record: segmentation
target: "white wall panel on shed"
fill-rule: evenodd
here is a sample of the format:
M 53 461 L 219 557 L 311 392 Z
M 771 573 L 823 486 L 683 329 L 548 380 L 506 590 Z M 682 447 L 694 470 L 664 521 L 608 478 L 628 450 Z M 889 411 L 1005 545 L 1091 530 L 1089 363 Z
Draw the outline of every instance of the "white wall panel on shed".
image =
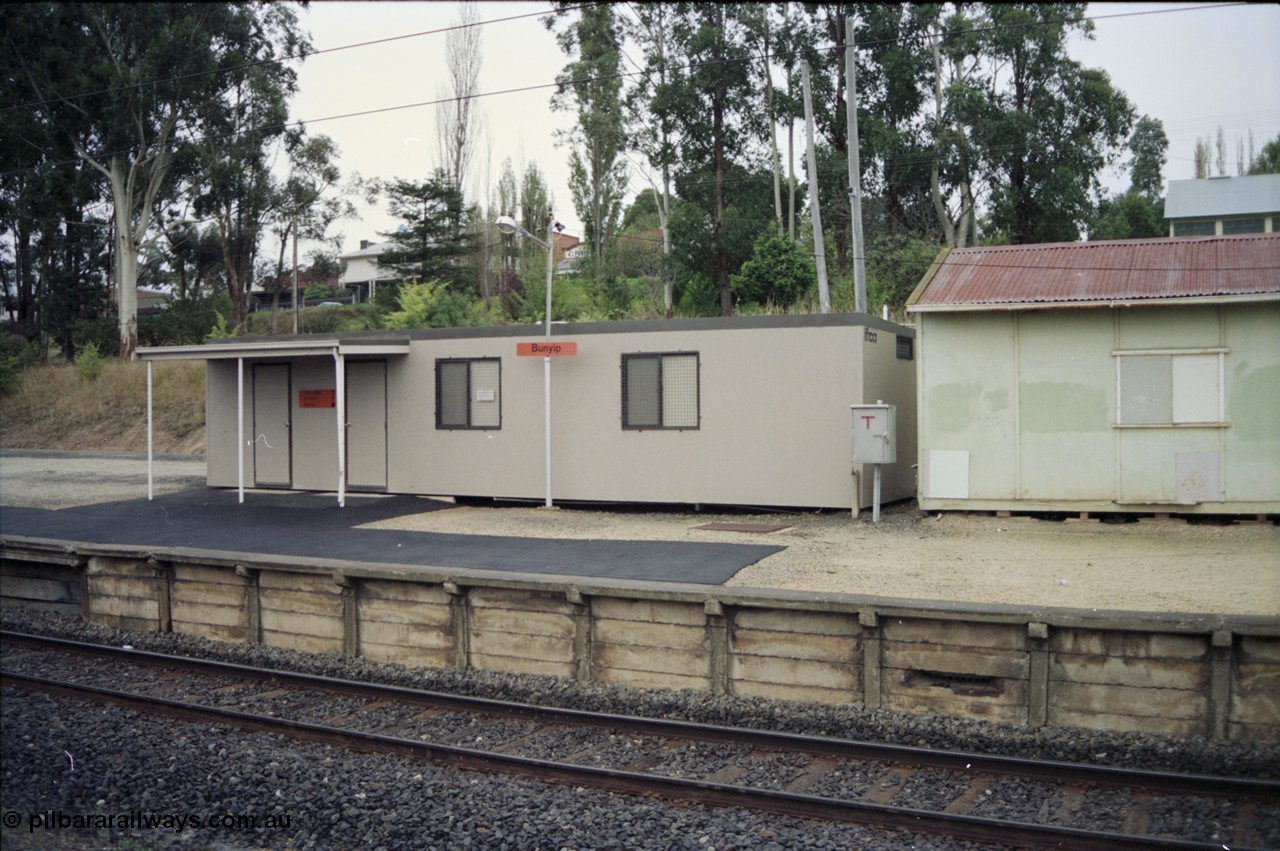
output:
M 1219 421 L 1219 356 L 1215 354 L 1203 355 L 1181 355 L 1172 358 L 1172 415 L 1174 423 L 1203 423 Z
M 926 450 L 923 454 L 923 483 L 924 497 L 940 499 L 969 499 L 969 452 L 965 450 Z

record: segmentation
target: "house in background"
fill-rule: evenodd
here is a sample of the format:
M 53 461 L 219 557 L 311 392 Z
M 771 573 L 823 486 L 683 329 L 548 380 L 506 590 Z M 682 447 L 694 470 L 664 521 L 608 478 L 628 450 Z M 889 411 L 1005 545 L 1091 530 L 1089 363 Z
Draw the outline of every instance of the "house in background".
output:
M 380 257 L 391 247 L 391 243 L 375 243 L 368 240 L 361 240 L 359 250 L 341 255 L 339 259 L 344 265 L 339 284 L 355 293 L 355 302 L 360 303 L 370 302 L 375 296 L 378 284 L 397 281 L 399 277 L 393 270 L 382 268 L 379 263 Z
M 137 311 L 139 315 L 156 313 L 168 307 L 172 299 L 172 289 L 147 288 L 137 287 Z
M 922 509 L 1253 514 L 1280 513 L 1280 235 L 1274 234 L 1187 239 L 1175 238 L 952 249 L 943 252 L 908 300 L 908 311 L 917 319 L 920 504 Z
M 1280 174 L 1242 176 L 1169 181 L 1164 214 L 1169 223 L 1171 237 L 1216 236 L 1253 233 L 1270 233 L 1280 231 Z

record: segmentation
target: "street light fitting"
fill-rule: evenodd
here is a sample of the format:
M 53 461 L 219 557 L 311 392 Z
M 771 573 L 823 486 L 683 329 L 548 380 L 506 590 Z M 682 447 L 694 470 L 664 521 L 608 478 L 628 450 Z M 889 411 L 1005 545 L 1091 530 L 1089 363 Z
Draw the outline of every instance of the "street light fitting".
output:
M 549 249 L 548 243 L 526 229 L 516 221 L 513 217 L 506 215 L 502 215 L 497 218 L 494 223 L 501 233 L 508 236 L 512 236 L 518 233 L 532 240 L 544 249 Z M 561 230 L 564 227 L 557 224 Z

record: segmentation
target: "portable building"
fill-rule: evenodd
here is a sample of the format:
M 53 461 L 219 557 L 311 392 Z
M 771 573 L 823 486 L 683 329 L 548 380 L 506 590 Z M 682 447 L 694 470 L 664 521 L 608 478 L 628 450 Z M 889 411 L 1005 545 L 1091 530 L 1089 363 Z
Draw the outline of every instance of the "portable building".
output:
M 1276 513 L 1280 502 L 1280 233 L 1195 239 L 1162 239 L 968 248 L 944 251 L 909 298 L 907 310 L 917 318 L 920 505 L 925 509 L 1225 513 Z
M 551 495 L 555 500 L 851 508 L 857 481 L 859 507 L 871 505 L 873 476 L 851 468 L 851 404 L 882 402 L 896 406 L 900 463 L 883 466 L 882 499 L 889 501 L 914 496 L 915 376 L 914 329 L 862 314 L 835 314 L 553 324 L 551 336 Z M 543 326 L 507 326 L 305 337 L 222 340 L 199 346 L 140 348 L 140 359 L 195 358 L 207 360 L 206 447 L 209 485 L 327 491 L 363 491 L 541 500 L 546 489 Z

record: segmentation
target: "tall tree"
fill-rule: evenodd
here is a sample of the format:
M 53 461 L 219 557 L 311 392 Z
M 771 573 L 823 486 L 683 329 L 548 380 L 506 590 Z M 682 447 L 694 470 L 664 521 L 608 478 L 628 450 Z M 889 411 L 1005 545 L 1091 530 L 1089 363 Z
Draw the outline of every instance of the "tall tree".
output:
M 737 268 L 731 263 L 725 220 L 735 188 L 727 181 L 736 157 L 744 158 L 766 135 L 762 113 L 756 106 L 753 70 L 758 68 L 751 60 L 757 33 L 750 28 L 755 16 L 749 7 L 715 3 L 690 3 L 678 5 L 673 25 L 673 44 L 678 52 L 679 65 L 671 70 L 667 91 L 672 103 L 673 121 L 679 128 L 682 164 L 688 176 L 710 183 L 711 189 L 707 211 L 711 226 L 710 241 L 714 256 L 712 274 L 723 316 L 733 313 L 733 301 L 730 278 Z
M 329 230 L 337 221 L 355 217 L 356 209 L 350 198 L 355 187 L 340 185 L 341 173 L 336 163 L 340 151 L 329 136 L 319 135 L 311 138 L 302 138 L 288 150 L 290 172 L 279 189 L 278 201 L 273 212 L 273 231 L 280 244 L 274 279 L 281 282 L 285 275 L 285 254 L 291 240 L 296 244 L 300 240 L 322 243 L 327 248 L 338 249 L 340 240 L 330 237 Z M 279 287 L 273 290 L 273 308 L 278 301 Z
M 630 7 L 635 15 L 624 22 L 624 33 L 641 47 L 645 67 L 626 97 L 626 113 L 629 117 L 628 130 L 631 147 L 642 153 L 660 177 L 656 181 L 646 170 L 645 175 L 655 194 L 663 244 L 663 279 L 664 315 L 670 319 L 674 310 L 674 287 L 671 257 L 672 170 L 676 159 L 676 129 L 668 63 L 675 10 L 671 4 L 654 3 Z
M 1085 68 L 1067 56 L 1066 45 L 1071 35 L 1091 36 L 1093 25 L 1084 15 L 1085 4 L 1018 4 L 985 5 L 979 47 L 987 69 L 983 89 L 968 96 L 962 110 L 975 140 L 984 152 L 985 175 L 991 194 L 991 223 L 1014 244 L 1075 240 L 1094 209 L 1090 198 L 1098 193 L 1100 171 L 1115 159 L 1132 121 L 1133 110 L 1125 95 L 1113 88 L 1105 71 Z
M 980 60 L 974 25 L 966 15 L 966 10 L 960 10 L 938 22 L 938 28 L 930 38 L 934 69 L 934 114 L 928 128 L 934 144 L 930 176 L 931 194 L 936 217 L 946 246 L 957 247 L 978 243 L 977 220 L 977 176 L 979 172 L 980 156 L 961 112 L 967 96 L 975 91 Z
M 1163 169 L 1167 159 L 1168 140 L 1161 121 L 1144 115 L 1136 123 L 1129 142 L 1129 147 L 1133 157 L 1131 165 L 1131 188 L 1151 201 L 1158 201 L 1163 195 Z
M 627 169 L 623 156 L 626 143 L 623 114 L 620 42 L 622 38 L 621 25 L 611 4 L 578 7 L 575 19 L 557 35 L 557 41 L 570 60 L 557 79 L 557 90 L 552 99 L 553 108 L 576 111 L 576 124 L 566 141 L 573 147 L 570 156 L 570 190 L 576 210 L 584 225 L 586 241 L 599 269 L 604 266 L 607 251 L 617 231 L 623 197 L 627 188 Z M 566 13 L 564 2 L 559 17 L 547 17 L 544 22 L 551 29 Z
M 1129 141 L 1129 148 L 1134 156 L 1130 164 L 1131 184 L 1127 192 L 1115 198 L 1103 198 L 1099 201 L 1097 213 L 1089 228 L 1089 240 L 1104 240 L 1160 237 L 1164 235 L 1163 216 L 1164 205 L 1162 172 L 1166 157 L 1168 141 L 1161 122 L 1144 115 L 1137 123 Z
M 296 16 L 290 7 L 227 3 L 175 3 L 29 4 L 6 20 L 4 48 L 21 62 L 23 93 L 29 107 L 49 119 L 80 157 L 99 173 L 108 187 L 112 205 L 121 356 L 129 357 L 137 341 L 137 286 L 140 252 L 157 238 L 156 217 L 176 190 L 173 172 L 177 150 L 204 129 L 206 117 L 226 110 L 225 93 L 238 91 L 237 81 L 261 68 L 257 63 L 299 53 L 307 45 L 296 28 Z M 39 43 L 41 49 L 23 49 Z
M 1275 174 L 1280 173 L 1280 135 L 1263 145 L 1257 157 L 1251 161 L 1248 173 L 1252 175 L 1263 174 Z
M 476 3 L 470 0 L 459 3 L 459 21 L 446 35 L 446 85 L 440 88 L 441 101 L 437 107 L 437 139 L 440 161 L 446 175 L 463 192 L 482 121 L 476 101 L 479 75 L 482 64 L 482 33 Z
M 295 73 L 282 62 L 261 62 L 257 50 L 237 50 L 227 55 L 224 61 L 241 64 L 223 77 L 224 93 L 201 108 L 203 135 L 191 146 L 199 152 L 198 173 L 193 179 L 195 187 L 194 209 L 198 216 L 212 218 L 221 241 L 234 328 L 241 328 L 246 321 L 261 239 L 268 226 L 292 200 L 280 188 L 272 172 L 273 155 L 280 143 L 290 152 L 304 144 L 301 130 L 286 131 L 289 99 L 296 89 Z M 275 5 L 264 7 L 263 17 L 237 16 L 227 21 L 231 31 L 223 31 L 232 44 L 252 45 L 251 31 L 261 26 L 289 33 L 296 25 L 296 14 L 289 6 Z
M 1197 179 L 1207 179 L 1210 175 L 1210 159 L 1211 157 L 1208 139 L 1203 139 L 1197 138 L 1194 150 L 1194 177 Z

